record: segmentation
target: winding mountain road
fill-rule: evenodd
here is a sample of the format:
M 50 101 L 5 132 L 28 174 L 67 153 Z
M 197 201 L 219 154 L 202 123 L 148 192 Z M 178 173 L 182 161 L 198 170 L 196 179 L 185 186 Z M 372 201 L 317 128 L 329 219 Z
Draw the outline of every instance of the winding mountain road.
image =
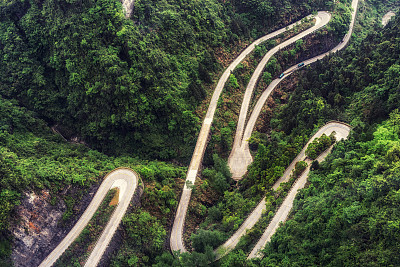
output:
M 130 169 L 124 168 L 119 168 L 109 173 L 100 186 L 91 202 L 81 217 L 69 233 L 61 242 L 45 259 L 39 266 L 44 267 L 52 266 L 68 247 L 72 244 L 89 222 L 102 202 L 108 191 L 114 188 L 119 188 L 119 202 L 103 232 L 97 242 L 86 262 L 85 266 L 97 266 L 104 252 L 118 227 L 127 209 L 137 187 L 139 177 L 135 172 Z
M 301 20 L 284 28 L 267 35 L 257 40 L 244 50 L 225 71 L 221 77 L 215 89 L 207 112 L 200 131 L 199 135 L 188 171 L 185 184 L 177 210 L 171 233 L 170 244 L 171 250 L 174 251 L 187 252 L 183 242 L 183 236 L 184 224 L 192 190 L 190 186 L 194 184 L 202 161 L 215 112 L 218 102 L 218 100 L 226 82 L 228 79 L 231 73 L 244 58 L 253 51 L 256 46 L 267 40 L 277 36 L 282 33 L 292 28 L 302 21 Z M 330 17 L 329 13 L 325 12 L 319 12 L 316 18 L 317 19 L 316 26 L 313 27 L 306 31 L 307 34 L 325 25 L 329 21 Z M 289 40 L 279 46 L 281 49 L 283 44 L 290 45 Z M 292 43 L 301 38 L 290 39 Z M 304 32 L 298 35 L 305 36 Z M 313 16 L 309 16 L 305 18 L 310 18 Z M 275 50 L 278 51 L 279 47 Z
M 285 71 L 285 76 L 279 79 L 275 79 L 267 88 L 259 98 L 247 123 L 243 136 L 236 134 L 234 145 L 235 152 L 232 151 L 228 163 L 232 171 L 236 171 L 234 178 L 239 181 L 246 172 L 248 166 L 252 161 L 248 141 L 253 131 L 255 124 L 264 105 L 271 93 L 281 81 L 298 69 L 297 64 Z M 220 258 L 225 255 L 235 247 L 239 241 L 241 237 L 245 235 L 247 230 L 251 229 L 261 217 L 263 210 L 265 210 L 265 199 L 263 199 L 241 226 L 227 242 L 217 249 L 217 257 Z M 340 43 L 331 50 L 308 60 L 304 61 L 304 65 L 308 65 L 317 61 L 332 53 L 334 53 L 344 48 L 349 41 L 354 28 L 357 7 L 359 0 L 352 0 L 352 17 L 348 32 Z M 345 124 L 336 121 L 334 124 L 328 124 L 320 129 L 310 140 L 309 143 L 316 137 L 318 137 L 324 133 L 327 134 L 332 132 L 332 128 L 337 133 L 336 138 L 338 140 L 347 138 L 349 127 Z M 290 194 L 294 194 L 292 198 L 287 197 L 270 224 L 274 226 L 274 221 L 287 218 L 281 214 L 288 214 L 292 206 L 286 203 L 292 203 L 298 191 L 292 189 Z M 305 147 L 289 166 L 281 178 L 274 184 L 273 189 L 276 190 L 282 182 L 287 182 L 294 167 L 296 162 L 305 159 Z M 269 226 L 264 234 L 255 248 L 258 251 L 265 240 L 264 236 L 268 231 L 268 237 L 272 236 L 276 229 L 272 230 Z M 261 255 L 253 251 L 248 258 L 250 258 Z M 299 178 L 306 179 L 307 175 L 303 176 Z M 318 159 L 323 160 L 324 157 Z M 247 116 L 241 116 L 245 118 Z
M 339 122 L 330 122 L 319 129 L 307 143 L 302 150 L 285 171 L 283 175 L 277 180 L 273 186 L 274 191 L 278 189 L 281 183 L 288 182 L 297 162 L 306 160 L 305 151 L 309 144 L 316 138 L 318 138 L 323 134 L 330 135 L 332 132 L 336 132 L 335 136 L 337 141 L 344 139 L 346 139 L 350 132 L 351 128 L 346 124 Z M 266 200 L 264 197 L 257 206 L 240 227 L 222 246 L 217 249 L 217 259 L 221 258 L 234 249 L 240 240 L 240 238 L 246 234 L 246 231 L 250 230 L 261 218 L 262 214 L 266 209 Z M 276 229 L 279 222 L 286 218 L 292 206 L 292 203 L 297 193 L 297 190 L 302 188 L 307 180 L 308 168 L 298 179 L 278 211 L 272 220 L 269 227 L 266 231 L 272 235 L 276 231 L 275 227 L 271 232 L 271 227 L 276 225 Z M 255 247 L 259 249 L 263 247 L 265 238 L 261 238 Z M 324 159 L 320 156 L 318 160 Z M 325 157 L 329 153 L 324 153 Z M 310 161 L 306 163 L 312 162 Z
M 277 79 L 273 81 L 263 94 L 257 104 L 245 129 L 244 127 L 252 94 L 259 78 L 264 68 L 271 56 L 283 48 L 324 26 L 328 23 L 331 17 L 329 13 L 325 12 L 318 12 L 316 19 L 316 25 L 270 50 L 259 64 L 247 87 L 241 109 L 234 143 L 232 151 L 228 160 L 228 164 L 231 170 L 234 179 L 239 181 L 246 172 L 248 166 L 252 161 L 252 159 L 248 145 L 248 141 L 254 128 L 255 123 L 265 102 L 273 90 L 283 79 Z M 206 145 L 206 139 L 208 136 L 219 96 L 222 90 L 224 85 L 230 74 L 238 64 L 250 51 L 247 48 L 228 68 L 221 78 L 215 91 L 205 120 L 201 129 L 187 177 L 191 184 L 194 184 L 201 162 Z M 170 245 L 172 251 L 187 252 L 183 242 L 183 228 L 188 205 L 190 200 L 191 189 L 185 186 L 178 208 L 171 234 Z M 242 236 L 246 234 L 246 230 L 251 229 L 261 217 L 263 204 L 262 201 L 230 239 L 217 249 L 217 259 L 225 255 L 235 247 Z M 307 65 L 310 64 L 342 49 L 347 45 L 353 31 L 358 4 L 358 0 L 353 0 L 352 5 L 352 17 L 348 32 L 340 43 L 330 51 L 303 62 Z M 284 78 L 297 69 L 297 64 L 287 70 Z M 292 170 L 286 170 L 289 175 Z M 274 184 L 277 188 L 280 183 Z M 203 128 L 208 131 L 203 132 Z
M 320 128 L 318 132 L 312 137 L 299 154 L 286 170 L 282 177 L 274 184 L 273 188 L 276 190 L 282 182 L 288 182 L 291 174 L 295 167 L 296 162 L 305 160 L 308 166 L 292 187 L 288 194 L 268 226 L 264 233 L 255 246 L 248 257 L 248 259 L 258 257 L 262 257 L 261 250 L 271 238 L 278 228 L 281 222 L 285 222 L 291 209 L 292 209 L 294 200 L 299 190 L 305 186 L 312 161 L 306 157 L 305 152 L 309 144 L 316 138 L 318 138 L 323 134 L 329 135 L 334 132 L 337 141 L 339 141 L 347 138 L 351 130 L 349 125 L 339 122 L 331 122 Z M 324 152 L 316 159 L 320 162 L 323 161 L 330 152 L 333 146 Z M 260 213 L 265 209 L 265 197 L 257 207 L 258 209 L 262 210 Z
M 267 88 L 262 94 L 257 103 L 245 127 L 245 122 L 247 115 L 251 97 L 256 83 L 261 75 L 264 68 L 272 54 L 268 55 L 268 52 L 261 63 L 259 63 L 257 70 L 252 77 L 246 89 L 245 96 L 242 105 L 234 142 L 232 150 L 228 160 L 228 164 L 231 170 L 233 179 L 238 180 L 242 179 L 242 178 L 247 171 L 247 168 L 253 160 L 249 149 L 248 142 L 254 129 L 255 124 L 264 105 L 269 96 L 280 82 L 286 78 L 292 73 L 298 69 L 297 64 L 285 71 L 285 75 L 281 78 L 273 80 Z M 349 41 L 354 28 L 357 6 L 358 8 L 358 0 L 352 0 L 352 17 L 348 32 L 337 46 L 331 50 L 325 53 L 304 61 L 304 66 L 311 64 L 322 59 L 328 55 L 336 52 L 344 48 Z M 276 49 L 273 53 L 277 53 Z
M 245 123 L 249 107 L 253 92 L 264 69 L 271 57 L 282 49 L 292 44 L 326 25 L 330 21 L 331 17 L 330 13 L 324 12 L 318 12 L 316 19 L 316 24 L 312 27 L 269 50 L 258 65 L 251 78 L 246 89 L 240 111 L 233 147 L 228 160 L 228 164 L 231 170 L 233 180 L 239 180 L 243 177 L 247 170 L 247 167 L 252 161 L 251 155 L 243 152 L 242 146 L 243 134 L 245 127 Z
M 121 168 L 113 171 L 107 175 L 88 207 L 74 227 L 62 241 L 45 259 L 39 267 L 52 266 L 73 241 L 77 238 L 94 214 L 109 190 L 116 187 L 120 188 L 119 203 L 87 261 L 85 266 L 97 266 L 106 248 L 111 240 L 127 209 L 138 184 L 138 175 L 130 169 Z M 277 79 L 273 81 L 259 99 L 246 126 L 245 123 L 253 91 L 264 68 L 271 56 L 283 48 L 324 26 L 330 21 L 331 15 L 326 12 L 318 12 L 315 25 L 270 50 L 261 61 L 250 80 L 246 90 L 241 108 L 233 149 L 229 158 L 228 163 L 233 173 L 233 178 L 237 180 L 243 176 L 252 160 L 248 146 L 248 141 L 254 128 L 255 123 L 266 100 L 277 85 L 290 74 L 297 69 L 297 65 L 288 69 L 282 79 Z M 187 174 L 185 183 L 177 210 L 171 233 L 170 246 L 172 251 L 187 252 L 183 240 L 183 234 L 185 219 L 191 195 L 192 187 L 198 174 L 206 147 L 208 138 L 220 95 L 231 73 L 242 60 L 253 51 L 256 46 L 292 28 L 300 22 L 300 20 L 284 28 L 269 34 L 257 40 L 244 50 L 225 71 L 221 77 L 214 91 L 209 107 L 202 125 Z M 286 220 L 298 189 L 304 187 L 309 169 L 298 179 L 262 237 L 248 258 L 261 257 L 259 251 L 270 238 L 282 221 Z M 238 230 L 228 241 L 216 250 L 218 259 L 224 256 L 236 246 L 240 239 L 246 232 L 246 230 L 251 229 L 260 218 L 265 207 L 265 199 L 263 199 Z M 309 142 L 324 133 L 329 135 L 334 130 L 338 140 L 347 138 L 350 130 L 349 126 L 339 122 L 331 122 L 323 127 L 311 138 Z M 355 18 L 355 11 L 353 11 L 351 24 L 348 32 L 341 43 L 330 51 L 303 62 L 306 65 L 310 64 L 345 47 L 349 40 L 353 30 Z M 288 168 L 283 175 L 272 188 L 277 189 L 281 183 L 288 180 L 296 162 L 304 158 L 305 147 Z M 358 0 L 353 0 L 352 4 L 353 10 L 357 10 Z M 327 151 L 317 159 L 322 160 L 330 152 Z M 305 18 L 312 18 L 312 15 Z

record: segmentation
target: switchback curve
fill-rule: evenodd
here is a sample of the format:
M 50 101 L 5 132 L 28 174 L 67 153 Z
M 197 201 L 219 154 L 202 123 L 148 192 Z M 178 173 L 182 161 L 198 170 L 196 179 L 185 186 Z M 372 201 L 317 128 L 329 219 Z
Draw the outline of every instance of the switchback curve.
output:
M 187 251 L 184 245 L 183 238 L 184 223 L 190 199 L 192 188 L 187 184 L 194 184 L 198 173 L 205 150 L 211 126 L 213 120 L 219 97 L 224 87 L 225 83 L 228 79 L 231 73 L 236 67 L 250 52 L 254 50 L 255 46 L 265 41 L 278 35 L 295 26 L 299 21 L 292 24 L 287 27 L 267 35 L 254 42 L 238 56 L 235 60 L 225 71 L 220 79 L 214 92 L 205 118 L 203 122 L 188 171 L 185 184 L 177 210 L 171 233 L 170 244 L 171 250 L 174 251 L 186 252 Z M 318 12 L 316 19 L 316 25 L 279 45 L 273 49 L 274 53 L 280 49 L 288 45 L 318 29 L 324 26 L 329 22 L 331 15 L 326 12 Z M 253 80 L 254 86 L 257 80 Z M 271 56 L 273 53 L 268 52 Z M 266 57 L 262 60 L 264 61 Z M 310 18 L 311 16 L 306 17 Z
M 80 234 L 92 217 L 108 191 L 113 188 L 118 187 L 122 191 L 119 195 L 119 203 L 86 263 L 85 266 L 96 266 L 100 260 L 107 246 L 115 232 L 123 216 L 138 185 L 138 175 L 132 170 L 125 168 L 120 168 L 109 173 L 106 177 L 86 210 L 74 227 L 56 248 L 45 259 L 40 266 L 51 266 Z M 230 74 L 241 61 L 250 53 L 254 50 L 255 46 L 286 31 L 294 27 L 299 22 L 295 22 L 287 27 L 267 35 L 255 41 L 239 55 L 236 59 L 226 70 L 220 79 L 215 90 L 200 132 L 186 178 L 186 183 L 184 187 L 172 230 L 170 242 L 171 250 L 185 252 L 186 250 L 183 243 L 183 227 L 188 206 L 191 194 L 191 188 L 189 184 L 194 184 L 203 156 L 219 97 Z M 224 253 L 217 253 L 219 259 L 232 249 L 237 243 L 242 235 L 244 235 L 246 229 L 250 229 L 250 224 L 245 225 L 248 220 L 258 221 L 257 216 L 261 217 L 262 210 L 257 212 L 261 202 L 254 212 L 250 215 L 242 226 L 225 244 L 220 247 L 217 251 L 224 251 Z M 319 12 L 318 15 L 316 25 L 283 43 L 279 46 L 278 50 L 290 44 L 321 27 L 325 26 L 330 21 L 330 14 L 326 12 Z M 334 52 L 343 48 L 347 43 L 350 38 L 354 23 L 355 15 L 353 11 L 353 16 L 349 32 L 338 46 L 330 52 Z M 336 129 L 340 136 L 347 137 L 348 133 L 342 133 L 338 124 L 342 125 L 342 131 L 344 124 L 334 122 L 335 126 L 328 127 L 329 124 L 323 127 L 313 138 L 324 129 Z M 305 62 L 306 64 L 310 64 L 327 55 L 328 52 Z M 246 132 L 243 126 L 239 135 L 241 144 Z M 262 68 L 258 76 L 253 75 L 255 79 L 250 87 L 255 87 L 257 79 L 261 73 Z M 358 0 L 353 0 L 353 10 L 357 8 Z M 248 103 L 246 107 L 242 108 L 247 115 Z M 295 66 L 286 72 L 295 70 Z M 291 173 L 290 165 L 287 171 Z M 292 188 L 291 192 L 298 192 Z M 245 102 L 250 102 L 251 97 Z M 264 67 L 267 62 L 269 58 L 265 62 Z M 267 58 L 267 54 L 263 60 Z M 237 234 L 241 228 L 241 232 Z
M 257 257 L 262 257 L 261 250 L 271 238 L 278 228 L 281 222 L 285 222 L 293 206 L 293 202 L 298 191 L 305 186 L 310 169 L 310 166 L 312 161 L 306 157 L 305 152 L 308 146 L 314 139 L 319 137 L 324 134 L 329 135 L 334 132 L 337 141 L 348 139 L 347 138 L 350 133 L 351 127 L 343 122 L 330 122 L 319 129 L 317 133 L 312 137 L 299 154 L 292 162 L 286 170 L 282 177 L 274 184 L 273 189 L 276 190 L 282 182 L 288 182 L 291 174 L 295 167 L 295 164 L 300 161 L 305 161 L 308 165 L 308 166 L 294 184 L 288 194 L 279 208 L 261 237 L 247 258 L 249 259 Z M 318 156 L 316 160 L 320 162 L 324 160 L 329 153 L 331 152 L 333 145 L 331 147 Z M 264 198 L 257 207 L 257 208 L 265 210 L 266 199 Z
M 299 68 L 297 64 L 284 71 L 284 77 L 273 80 L 260 97 L 246 125 L 245 126 L 245 121 L 247 114 L 248 107 L 250 103 L 250 99 L 246 99 L 243 102 L 240 115 L 234 142 L 232 150 L 228 160 L 228 164 L 231 170 L 233 179 L 238 180 L 242 179 L 242 178 L 247 171 L 247 168 L 253 160 L 249 150 L 248 141 L 252 133 L 258 117 L 266 101 L 278 84 Z M 320 60 L 329 55 L 345 48 L 349 41 L 353 32 L 357 9 L 359 0 L 352 0 L 352 17 L 348 32 L 337 46 L 327 52 L 307 60 L 303 62 L 305 66 Z M 257 81 L 268 61 L 263 61 L 258 65 L 257 69 L 259 69 L 258 76 L 253 77 L 256 82 Z M 250 98 L 255 86 L 249 83 L 245 94 Z
M 52 266 L 64 252 L 75 240 L 86 226 L 100 205 L 109 190 L 115 188 L 119 188 L 119 202 L 110 219 L 98 240 L 89 257 L 86 262 L 85 266 L 96 266 L 99 262 L 104 252 L 118 227 L 127 209 L 138 184 L 139 175 L 131 169 L 125 168 L 119 168 L 106 175 L 103 181 L 89 205 L 76 224 L 61 242 L 45 259 L 38 267 L 45 267 Z

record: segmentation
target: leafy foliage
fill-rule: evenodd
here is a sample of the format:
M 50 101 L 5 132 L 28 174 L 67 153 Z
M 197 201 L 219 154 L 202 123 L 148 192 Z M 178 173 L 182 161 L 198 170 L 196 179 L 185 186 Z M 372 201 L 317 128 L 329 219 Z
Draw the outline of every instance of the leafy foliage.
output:
M 206 251 L 206 247 L 208 246 L 212 248 L 215 248 L 222 243 L 223 239 L 224 241 L 223 233 L 222 233 L 218 231 L 213 231 L 199 230 L 197 234 L 193 234 L 191 237 L 193 248 L 198 252 L 203 253 Z
M 306 168 L 307 168 L 308 164 L 304 161 L 298 161 L 300 162 L 296 162 L 295 167 L 294 173 L 296 177 L 297 176 L 301 175 Z
M 150 253 L 157 253 L 162 249 L 165 237 L 166 237 L 166 231 L 161 225 L 156 218 L 152 216 L 147 212 L 139 210 L 124 217 L 123 222 L 127 232 L 127 239 L 130 244 L 134 246 L 139 247 L 145 252 Z
M 319 138 L 315 138 L 308 146 L 305 152 L 306 156 L 313 160 L 315 160 L 321 153 L 327 149 L 333 144 L 334 144 L 336 140 L 333 132 L 330 136 L 325 135 L 327 134 L 322 134 Z
M 379 126 L 373 134 L 373 139 L 368 141 L 361 141 L 354 138 L 347 142 L 340 144 L 326 162 L 322 163 L 319 171 L 314 171 L 310 177 L 311 185 L 300 193 L 295 202 L 293 218 L 280 228 L 264 251 L 266 256 L 261 263 L 264 267 L 273 264 L 280 265 L 286 263 L 293 265 L 317 265 L 334 266 L 343 264 L 348 265 L 398 265 L 400 261 L 397 243 L 400 239 L 398 201 L 398 192 L 400 188 L 400 183 L 398 174 L 400 165 L 397 155 L 399 143 L 398 118 L 399 114 L 397 110 L 392 114 L 390 119 Z
M 213 82 L 213 76 L 220 68 L 213 51 L 217 48 L 229 48 L 241 38 L 257 38 L 267 30 L 287 23 L 325 5 L 324 0 L 305 4 L 292 0 L 235 1 L 199 0 L 170 1 L 162 0 L 152 1 L 144 0 L 136 1 L 131 19 L 125 19 L 121 3 L 117 0 L 77 1 L 62 1 L 46 0 L 42 2 L 30 1 L 9 1 L 1 3 L 0 26 L 0 86 L 0 94 L 9 98 L 15 98 L 23 105 L 36 112 L 51 124 L 60 123 L 66 135 L 78 135 L 95 148 L 108 153 L 135 153 L 158 159 L 183 158 L 188 157 L 191 151 L 189 144 L 194 144 L 194 137 L 199 129 L 199 119 L 194 112 L 198 104 L 206 95 L 206 87 Z M 236 86 L 233 76 L 230 83 Z
M 362 266 L 399 265 L 398 249 L 399 231 L 397 226 L 399 217 L 395 195 L 399 188 L 398 170 L 399 114 L 398 110 L 399 80 L 400 73 L 396 71 L 400 60 L 392 55 L 399 50 L 399 17 L 394 22 L 378 33 L 371 33 L 359 47 L 351 46 L 342 54 L 326 59 L 324 64 L 318 64 L 304 75 L 288 103 L 273 121 L 274 125 L 283 130 L 290 136 L 304 133 L 331 119 L 343 119 L 349 121 L 354 126 L 350 140 L 338 144 L 326 161 L 320 164 L 313 162 L 309 186 L 300 192 L 296 199 L 291 217 L 277 232 L 265 249 L 265 259 L 257 260 L 253 264 L 265 266 L 285 265 L 289 266 L 306 265 L 322 265 L 326 266 L 349 265 Z M 316 154 L 317 142 L 309 152 Z M 327 145 L 329 138 L 325 137 Z
M 400 54 L 399 39 L 399 17 L 384 29 L 372 34 L 358 47 L 352 46 L 340 56 L 333 56 L 319 63 L 301 78 L 297 89 L 281 112 L 272 121 L 273 130 L 268 136 L 261 134 L 252 137 L 251 146 L 259 149 L 247 178 L 235 190 L 230 183 L 230 175 L 225 162 L 217 156 L 213 156 L 214 168 L 205 169 L 203 175 L 221 198 L 221 202 L 209 209 L 204 229 L 193 235 L 192 240 L 197 252 L 182 254 L 175 258 L 169 252 L 161 254 L 165 249 L 166 234 L 180 193 L 179 185 L 187 170 L 162 162 L 151 162 L 128 156 L 111 157 L 81 145 L 67 144 L 46 127 L 57 124 L 68 139 L 78 134 L 93 148 L 115 155 L 133 153 L 149 158 L 169 159 L 173 158 L 186 159 L 191 152 L 201 120 L 194 113 L 220 69 L 215 50 L 229 53 L 231 47 L 246 39 L 254 38 L 323 7 L 345 15 L 335 16 L 330 26 L 340 36 L 347 28 L 350 1 L 298 1 L 294 0 L 224 1 L 211 0 L 195 1 L 137 0 L 132 18 L 125 20 L 120 1 L 114 0 L 79 1 L 23 1 L 3 1 L 0 5 L 0 174 L 0 265 L 11 265 L 2 261 L 10 254 L 8 227 L 13 218 L 13 207 L 18 204 L 23 191 L 49 188 L 56 197 L 67 184 L 83 189 L 98 181 L 104 173 L 118 166 L 129 166 L 141 174 L 146 184 L 141 210 L 128 214 L 124 221 L 124 243 L 111 262 L 113 266 L 155 265 L 160 266 L 204 266 L 214 259 L 212 248 L 222 242 L 234 230 L 238 228 L 260 197 L 265 194 L 298 152 L 313 131 L 330 119 L 346 120 L 355 126 L 353 141 L 339 145 L 328 164 L 312 164 L 311 186 L 305 190 L 296 206 L 299 211 L 284 233 L 280 232 L 268 249 L 272 254 L 262 262 L 266 265 L 285 264 L 289 261 L 297 262 L 298 251 L 306 251 L 307 264 L 331 263 L 335 265 L 345 262 L 358 253 L 358 262 L 397 263 L 398 215 L 396 210 L 398 185 L 396 176 L 400 151 L 398 141 L 400 121 L 396 112 L 375 131 L 373 124 L 386 118 L 392 110 L 398 107 L 400 62 L 394 55 Z M 222 126 L 219 143 L 224 153 L 229 151 L 235 122 Z M 239 251 L 220 262 L 224 266 L 245 266 L 244 253 Z M 281 66 L 272 58 L 263 77 L 264 82 L 268 83 Z M 65 220 L 72 216 L 78 196 L 66 196 Z M 235 88 L 244 81 L 234 72 L 226 85 Z M 301 52 L 305 46 L 299 41 L 289 54 Z M 259 56 L 266 52 L 266 46 L 258 46 L 255 52 Z M 274 203 L 272 194 L 267 205 L 278 205 L 280 200 Z M 321 237 L 314 237 L 310 243 L 310 232 L 319 233 Z M 282 241 L 280 235 L 291 234 Z M 318 254 L 316 250 L 321 247 L 325 248 Z M 370 0 L 380 6 L 380 1 Z
M 284 134 L 283 132 L 272 132 L 269 139 L 266 140 L 262 138 L 258 140 L 259 144 L 256 156 L 255 156 L 254 161 L 249 167 L 248 175 L 247 179 L 243 181 L 243 185 L 247 190 L 246 195 L 252 195 L 261 193 L 265 193 L 284 172 L 286 167 L 288 166 L 305 144 L 305 137 L 299 136 L 292 139 Z
M 357 49 L 351 46 L 339 55 L 335 55 L 315 64 L 311 70 L 304 73 L 301 78 L 295 92 L 291 95 L 288 103 L 279 114 L 274 122 L 277 128 L 294 135 L 303 134 L 310 131 L 309 129 L 314 129 L 314 125 L 322 126 L 328 120 L 336 119 L 349 122 L 360 127 L 360 130 L 367 125 L 386 118 L 390 112 L 396 108 L 400 98 L 399 91 L 399 59 L 392 56 L 400 53 L 399 36 L 399 18 L 395 18 L 393 22 L 382 30 L 370 33 Z
M 43 121 L 35 117 L 35 114 L 23 108 L 17 106 L 15 101 L 11 101 L 0 98 L 0 117 L 2 122 L 0 132 L 0 182 L 1 186 L 0 193 L 0 260 L 6 259 L 10 252 L 8 231 L 10 225 L 15 223 L 14 207 L 19 204 L 23 192 L 27 190 L 49 189 L 52 199 L 65 202 L 67 209 L 63 216 L 64 222 L 74 217 L 75 205 L 79 204 L 82 196 L 91 184 L 101 181 L 103 175 L 117 167 L 124 166 L 133 168 L 139 173 L 146 183 L 154 187 L 146 190 L 149 199 L 152 195 L 158 196 L 155 202 L 159 210 L 167 211 L 171 217 L 170 209 L 174 209 L 177 203 L 177 197 L 176 190 L 180 190 L 177 186 L 175 180 L 185 177 L 186 169 L 161 162 L 149 162 L 130 157 L 110 157 L 82 145 L 66 143 L 60 136 L 54 134 Z M 152 215 L 148 213 L 142 213 L 146 226 L 153 224 L 156 230 L 156 236 L 151 232 L 142 232 L 145 237 L 152 238 L 151 242 L 146 242 L 150 247 L 144 252 L 152 254 L 162 249 L 166 233 L 166 225 L 167 218 L 163 218 L 162 224 Z M 72 195 L 65 195 L 61 192 L 69 185 L 79 190 Z M 158 210 L 151 209 L 151 213 L 158 214 Z M 133 215 L 127 219 L 133 220 Z M 4 265 L 9 265 L 7 259 Z

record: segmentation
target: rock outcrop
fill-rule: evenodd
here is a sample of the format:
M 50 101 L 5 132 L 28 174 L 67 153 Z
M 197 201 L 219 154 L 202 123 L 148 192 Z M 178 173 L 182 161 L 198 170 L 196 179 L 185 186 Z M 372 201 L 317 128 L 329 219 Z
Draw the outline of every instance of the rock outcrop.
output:
M 134 5 L 134 0 L 122 0 L 122 4 L 124 8 L 125 12 L 125 16 L 126 18 L 130 18 L 131 15 L 133 11 Z
M 37 266 L 40 264 L 41 260 L 48 252 L 46 248 L 48 248 L 50 243 L 56 242 L 61 239 L 63 234 L 60 230 L 58 224 L 66 208 L 64 202 L 60 201 L 55 205 L 50 205 L 50 195 L 48 191 L 42 190 L 39 194 L 33 193 L 27 193 L 21 204 L 17 209 L 18 216 L 21 222 L 12 229 L 12 233 L 14 237 L 14 246 L 12 254 L 12 259 L 15 266 L 22 266 L 26 267 Z

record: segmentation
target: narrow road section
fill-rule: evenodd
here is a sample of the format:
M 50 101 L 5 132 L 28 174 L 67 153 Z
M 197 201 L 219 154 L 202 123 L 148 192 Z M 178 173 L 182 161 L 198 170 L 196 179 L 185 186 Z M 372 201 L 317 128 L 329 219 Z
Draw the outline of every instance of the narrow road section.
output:
M 253 94 L 254 87 L 270 57 L 270 55 L 266 62 L 262 61 L 257 68 L 258 72 L 253 74 L 246 91 L 239 117 L 239 120 L 232 150 L 228 160 L 228 164 L 231 170 L 233 179 L 236 180 L 241 180 L 246 173 L 248 167 L 253 161 L 249 148 L 248 142 L 254 129 L 255 124 L 266 101 L 275 88 L 280 84 L 280 82 L 286 78 L 295 71 L 299 69 L 297 64 L 288 69 L 284 72 L 285 74 L 282 78 L 274 79 L 271 83 L 259 98 L 247 123 L 245 129 L 245 122 L 252 94 Z M 354 27 L 356 12 L 358 5 L 358 0 L 352 0 L 352 17 L 348 32 L 340 43 L 330 51 L 317 56 L 303 62 L 305 66 L 322 59 L 332 53 L 334 53 L 346 47 L 351 37 Z M 264 57 L 267 58 L 268 54 Z M 324 26 L 327 22 L 326 23 L 321 26 Z
M 203 157 L 206 147 L 208 138 L 220 95 L 223 90 L 225 84 L 231 73 L 242 60 L 253 51 L 256 46 L 269 39 L 273 38 L 286 31 L 291 29 L 299 23 L 302 21 L 300 20 L 286 27 L 269 34 L 255 41 L 250 45 L 230 64 L 221 77 L 215 89 L 207 112 L 200 131 L 186 178 L 186 182 L 180 199 L 171 233 L 170 244 L 171 251 L 187 252 L 183 242 L 183 236 L 184 224 L 192 189 L 190 185 L 194 185 Z M 314 16 L 308 16 L 305 18 L 311 18 Z M 317 18 L 317 22 L 322 19 Z M 326 14 L 322 15 L 326 18 Z
M 302 150 L 285 171 L 283 175 L 277 180 L 273 186 L 274 191 L 278 189 L 281 183 L 288 182 L 297 162 L 302 161 L 306 159 L 305 151 L 309 144 L 316 138 L 318 138 L 324 134 L 329 135 L 333 132 L 335 132 L 335 136 L 337 141 L 347 138 L 351 129 L 351 127 L 346 124 L 339 122 L 330 122 L 318 130 L 308 142 Z M 216 251 L 217 255 L 217 259 L 220 259 L 236 247 L 241 237 L 245 235 L 247 231 L 251 229 L 260 219 L 263 213 L 266 209 L 266 199 L 264 198 L 257 206 L 237 231 L 220 247 Z M 299 177 L 288 195 L 273 219 L 270 224 L 269 228 L 266 232 L 273 234 L 276 229 L 272 232 L 270 227 L 274 226 L 278 227 L 280 220 L 286 218 L 292 206 L 291 201 L 293 201 L 298 189 L 302 188 L 301 185 L 304 186 L 309 168 L 307 168 L 301 177 Z M 256 248 L 260 249 L 266 244 L 262 243 L 267 239 L 262 237 L 258 243 L 257 242 Z M 311 161 L 306 162 L 310 165 Z M 329 154 L 324 152 L 325 156 Z M 249 255 L 253 257 L 252 254 Z
M 316 24 L 312 27 L 304 31 L 269 50 L 258 65 L 251 78 L 247 86 L 242 103 L 237 126 L 233 147 L 228 160 L 228 164 L 231 170 L 233 180 L 240 180 L 247 171 L 247 167 L 252 161 L 251 155 L 243 153 L 243 149 L 241 149 L 243 137 L 243 132 L 245 128 L 245 123 L 249 107 L 253 92 L 264 69 L 271 57 L 282 49 L 292 44 L 319 29 L 327 25 L 331 18 L 330 13 L 322 11 L 316 16 Z
M 115 188 L 119 188 L 119 202 L 103 232 L 86 262 L 85 266 L 97 266 L 104 252 L 118 227 L 130 203 L 138 184 L 139 177 L 133 170 L 125 168 L 119 168 L 107 174 L 91 202 L 81 217 L 69 233 L 61 242 L 46 258 L 39 266 L 42 267 L 48 267 L 53 265 L 57 260 L 81 233 L 97 210 L 109 190 Z

